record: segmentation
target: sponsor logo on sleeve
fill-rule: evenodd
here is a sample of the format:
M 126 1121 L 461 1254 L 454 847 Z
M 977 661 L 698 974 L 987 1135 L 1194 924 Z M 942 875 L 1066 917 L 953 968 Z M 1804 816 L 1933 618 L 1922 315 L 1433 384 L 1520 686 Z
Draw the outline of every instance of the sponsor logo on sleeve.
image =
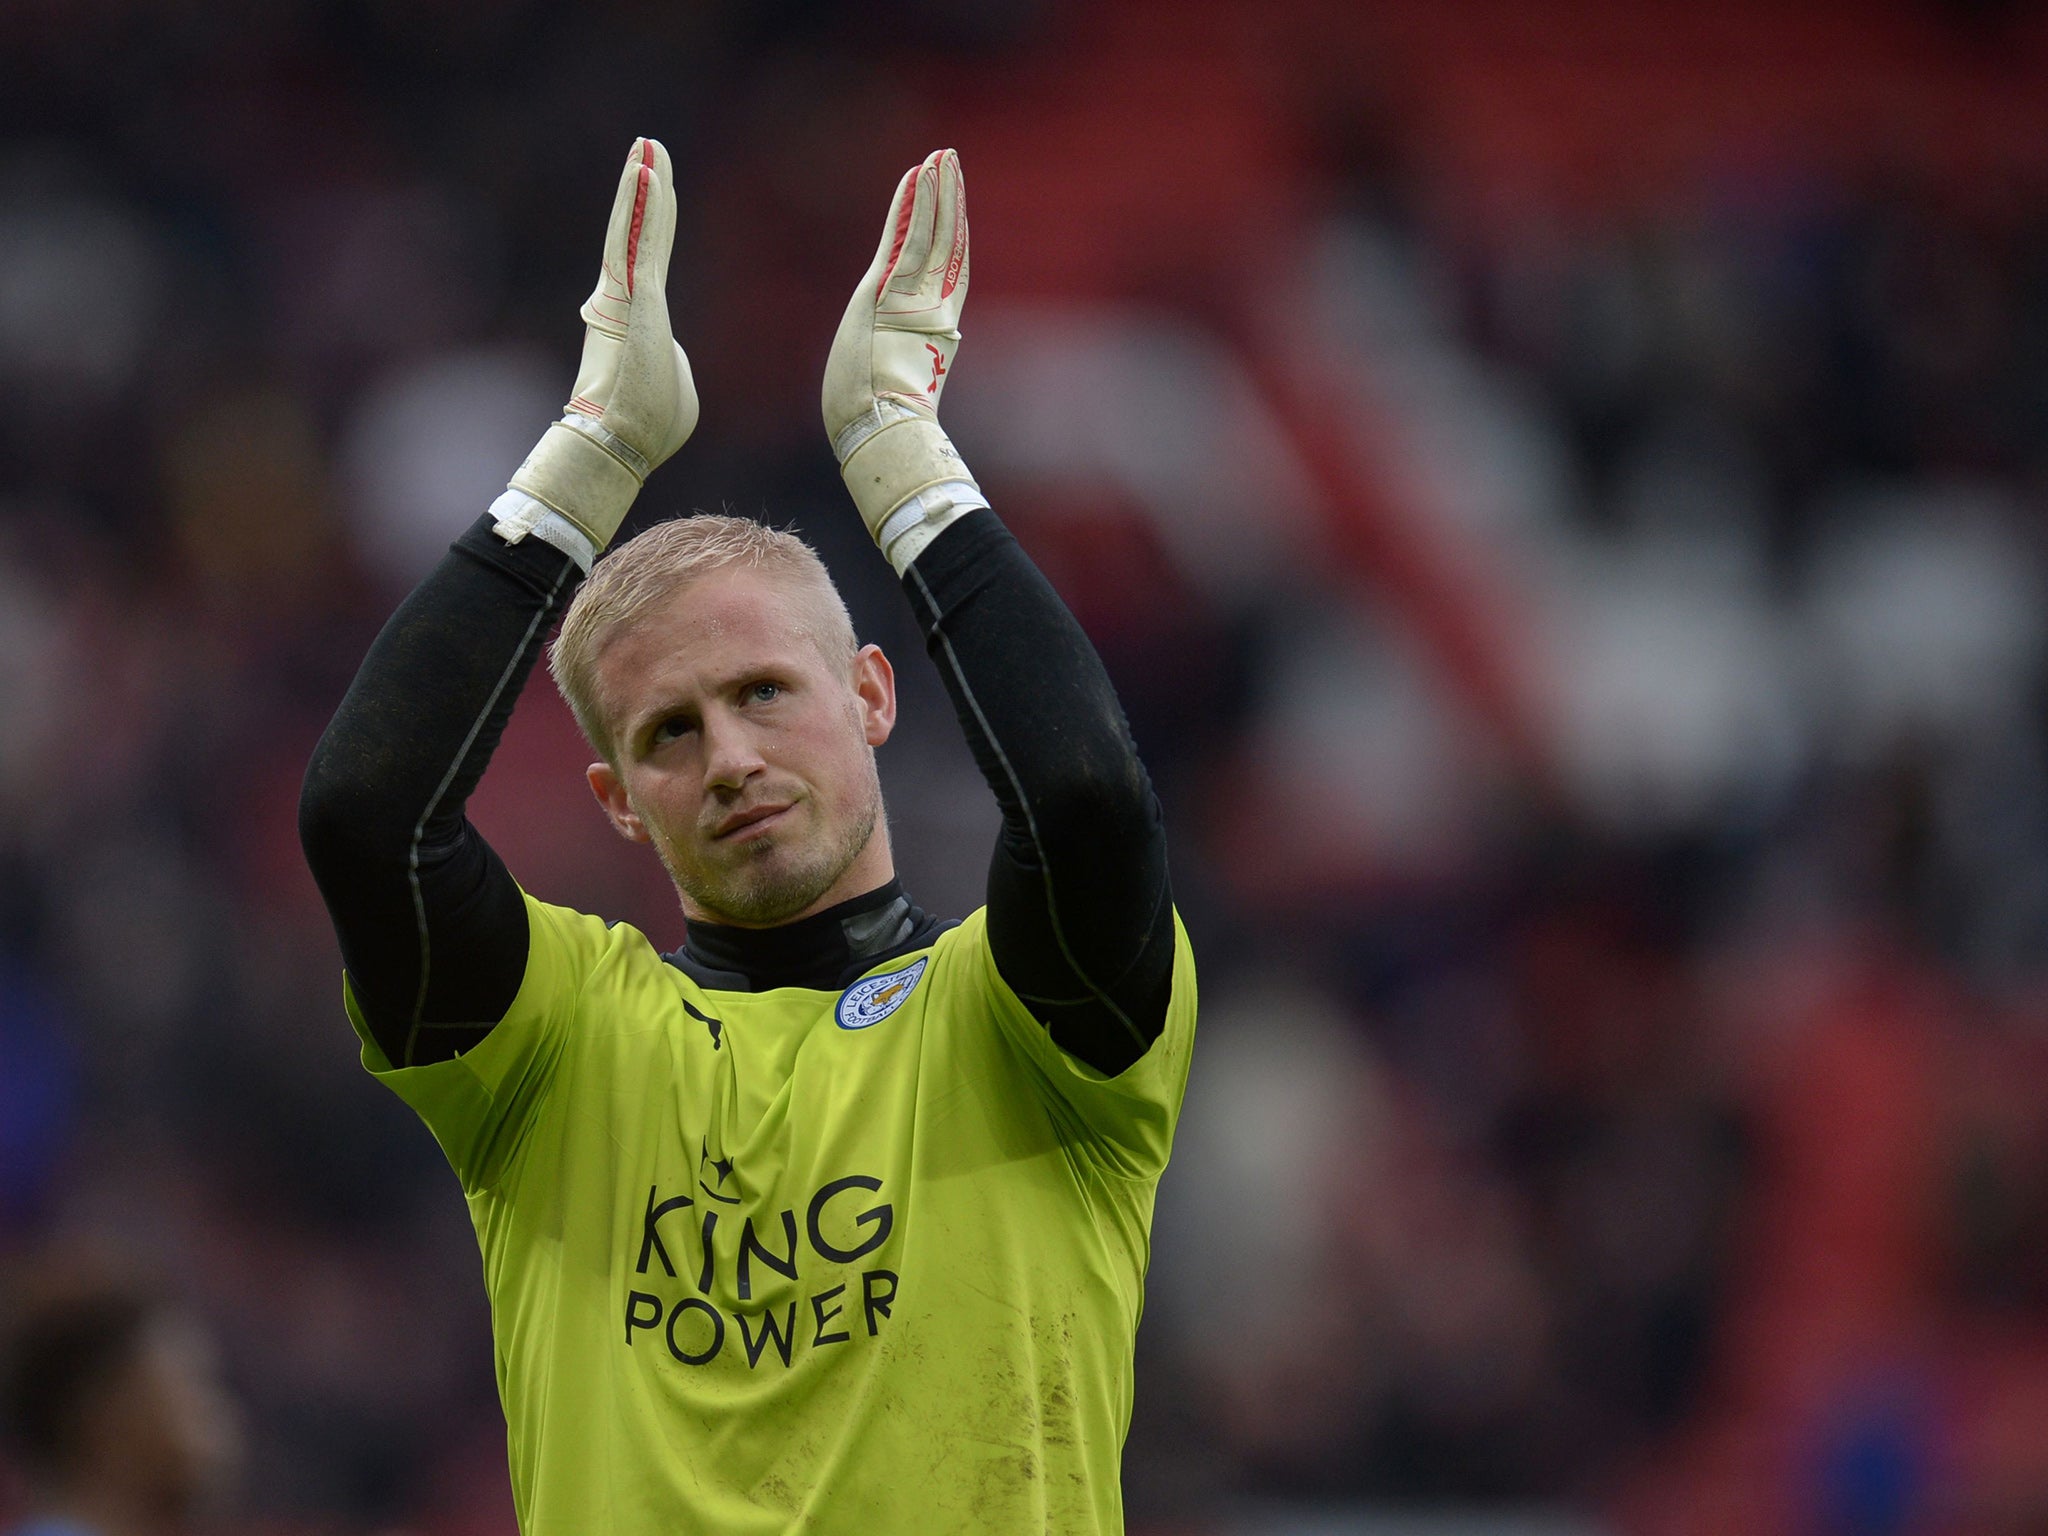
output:
M 929 957 L 921 957 L 908 967 L 864 979 L 848 988 L 837 1005 L 836 1018 L 840 1028 L 853 1030 L 869 1028 L 885 1019 L 905 1002 L 914 990 L 927 966 Z

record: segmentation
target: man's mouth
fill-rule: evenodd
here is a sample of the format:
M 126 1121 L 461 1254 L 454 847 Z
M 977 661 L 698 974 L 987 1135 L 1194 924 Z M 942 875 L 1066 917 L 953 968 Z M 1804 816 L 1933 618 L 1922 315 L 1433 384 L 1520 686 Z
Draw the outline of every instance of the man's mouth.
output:
M 776 819 L 792 807 L 793 802 L 781 802 L 754 806 L 732 813 L 717 824 L 712 833 L 712 840 L 744 840 L 749 836 L 766 834 Z

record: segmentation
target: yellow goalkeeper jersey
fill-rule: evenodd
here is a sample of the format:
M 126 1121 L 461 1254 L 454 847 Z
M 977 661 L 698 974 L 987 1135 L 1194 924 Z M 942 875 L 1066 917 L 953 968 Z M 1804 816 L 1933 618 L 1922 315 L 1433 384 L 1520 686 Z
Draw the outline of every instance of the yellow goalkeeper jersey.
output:
M 525 1536 L 702 1536 L 1110 1533 L 1122 1530 L 1119 1476 L 1154 1197 L 1184 1091 L 1197 1002 L 1191 956 L 1178 925 L 1171 1002 L 1163 1034 L 1134 1066 L 1110 1078 L 1062 1052 L 996 973 L 981 912 L 839 990 L 713 991 L 663 959 L 639 931 L 526 897 L 531 947 L 521 990 L 504 1020 L 463 1057 L 392 1069 L 349 1000 L 366 1067 L 420 1113 L 461 1179 L 481 1246 L 517 1509 Z

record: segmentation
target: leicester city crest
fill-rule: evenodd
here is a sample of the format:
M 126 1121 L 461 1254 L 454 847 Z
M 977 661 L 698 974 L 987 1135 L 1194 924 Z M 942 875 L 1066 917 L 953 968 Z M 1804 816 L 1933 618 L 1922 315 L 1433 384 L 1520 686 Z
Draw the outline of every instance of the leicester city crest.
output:
M 885 1019 L 908 999 L 926 968 L 929 957 L 922 957 L 906 968 L 863 979 L 847 989 L 837 1005 L 836 1018 L 840 1027 L 851 1030 L 868 1028 Z

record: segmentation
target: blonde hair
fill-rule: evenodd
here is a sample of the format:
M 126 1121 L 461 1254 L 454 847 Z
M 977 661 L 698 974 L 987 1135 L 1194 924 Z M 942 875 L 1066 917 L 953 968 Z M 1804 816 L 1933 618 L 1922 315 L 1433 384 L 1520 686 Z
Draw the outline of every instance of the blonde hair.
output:
M 549 654 L 549 670 L 586 738 L 616 770 L 618 759 L 597 693 L 595 668 L 608 642 L 651 607 L 706 574 L 733 568 L 778 572 L 811 591 L 813 613 L 823 621 L 811 634 L 829 660 L 850 660 L 857 648 L 851 617 L 823 562 L 801 538 L 743 517 L 699 513 L 661 523 L 618 546 L 600 560 L 569 605 Z

